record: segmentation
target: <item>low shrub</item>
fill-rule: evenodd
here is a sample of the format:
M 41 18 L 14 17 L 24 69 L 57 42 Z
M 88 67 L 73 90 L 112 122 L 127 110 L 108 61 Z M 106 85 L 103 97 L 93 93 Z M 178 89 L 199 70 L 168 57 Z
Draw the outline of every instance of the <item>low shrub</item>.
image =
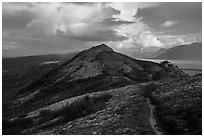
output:
M 153 92 L 155 92 L 155 91 L 160 89 L 160 85 L 154 82 L 150 82 L 150 83 L 143 85 L 140 86 L 140 90 L 141 90 L 143 95 L 145 98 L 149 98 L 152 104 L 157 105 L 160 103 L 160 100 L 159 100 L 153 96 Z
M 160 80 L 161 78 L 161 72 L 158 71 L 156 72 L 152 75 L 152 80 Z
M 89 99 L 89 101 L 95 103 L 93 104 L 97 104 L 99 102 L 106 102 L 113 96 L 111 94 L 105 93 L 103 94 L 97 95 L 92 97 L 92 98 Z
M 159 84 L 153 83 L 155 82 L 150 82 L 150 83 L 143 85 L 140 86 L 141 91 L 142 90 L 144 97 L 149 97 L 147 98 L 152 97 L 152 93 L 158 89 L 160 88 Z

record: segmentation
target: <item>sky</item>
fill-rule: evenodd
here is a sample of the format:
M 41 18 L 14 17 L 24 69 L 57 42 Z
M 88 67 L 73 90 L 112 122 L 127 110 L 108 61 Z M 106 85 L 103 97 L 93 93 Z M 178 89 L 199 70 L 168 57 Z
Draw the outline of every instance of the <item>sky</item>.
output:
M 162 3 L 154 2 L 153 3 L 147 2 L 134 2 L 123 3 L 119 2 L 109 3 L 57 3 L 33 3 L 29 2 L 25 3 L 4 3 L 2 5 L 2 53 L 3 57 L 10 57 L 47 54 L 60 53 L 66 53 L 83 50 L 102 43 L 106 44 L 115 50 L 124 53 L 135 53 L 148 52 L 162 48 L 169 48 L 183 44 L 189 44 L 193 42 L 202 42 L 202 3 L 200 2 L 191 3 L 187 2 L 175 3 L 166 2 Z

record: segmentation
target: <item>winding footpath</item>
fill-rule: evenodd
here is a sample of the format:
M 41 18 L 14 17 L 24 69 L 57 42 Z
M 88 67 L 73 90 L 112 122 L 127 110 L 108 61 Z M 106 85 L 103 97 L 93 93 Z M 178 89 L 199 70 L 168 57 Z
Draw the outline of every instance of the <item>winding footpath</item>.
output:
M 164 135 L 164 133 L 160 131 L 159 127 L 157 125 L 157 121 L 155 117 L 154 116 L 154 112 L 155 106 L 151 104 L 150 100 L 148 99 L 150 98 L 147 98 L 147 102 L 150 108 L 150 116 L 149 120 L 153 130 L 154 130 L 155 134 L 158 135 Z

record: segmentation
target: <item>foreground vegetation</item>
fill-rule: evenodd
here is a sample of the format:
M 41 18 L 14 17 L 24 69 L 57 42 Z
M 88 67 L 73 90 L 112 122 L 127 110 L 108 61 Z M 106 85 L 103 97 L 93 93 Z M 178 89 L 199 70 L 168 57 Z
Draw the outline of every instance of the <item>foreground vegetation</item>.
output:
M 141 86 L 142 91 L 143 89 L 144 96 L 150 99 L 152 103 L 152 104 L 156 106 L 156 111 L 155 113 L 156 117 L 161 125 L 163 130 L 165 130 L 168 134 L 181 135 L 188 134 L 186 135 L 202 134 L 202 80 L 201 76 L 197 76 L 188 78 L 180 79 L 166 79 L 162 81 L 160 81 L 156 83 L 151 83 Z
M 44 75 L 46 73 L 52 69 L 58 67 L 60 63 L 47 64 L 35 63 L 31 63 L 33 64 L 28 64 L 22 67 L 17 68 L 3 71 L 2 76 L 2 93 L 3 99 L 2 97 L 3 106 L 2 104 L 3 109 L 2 114 L 3 114 L 3 118 L 9 118 L 17 116 L 20 113 L 13 108 L 14 107 L 15 107 L 13 103 L 14 99 L 15 101 L 19 90 L 24 87 L 25 87 L 34 81 L 38 79 Z
M 85 116 L 54 127 L 49 128 L 42 130 L 38 130 L 30 134 L 45 135 L 156 135 L 152 128 L 149 122 L 150 109 L 147 103 L 140 90 L 138 90 L 138 85 L 130 85 L 119 88 L 116 88 L 111 90 L 96 92 L 99 93 L 107 93 L 112 95 L 112 97 L 101 110 L 98 110 L 97 112 L 89 114 Z
M 96 118 L 99 111 L 105 110 L 100 114 L 104 116 L 95 124 L 90 126 L 90 120 L 85 121 L 85 123 L 76 122 L 74 125 L 69 125 L 64 132 L 66 134 L 88 134 L 86 133 L 97 134 L 155 134 L 156 130 L 150 120 L 152 116 L 152 108 L 147 97 L 156 107 L 156 117 L 160 122 L 165 131 L 171 134 L 201 134 L 201 124 L 201 86 L 202 84 L 200 75 L 192 78 L 186 75 L 181 69 L 167 61 L 162 62 L 159 64 L 147 61 L 140 61 L 115 52 L 110 48 L 103 44 L 81 52 L 71 59 L 58 65 L 50 66 L 50 63 L 33 64 L 17 69 L 8 70 L 3 72 L 3 134 L 35 134 L 53 128 L 67 124 L 76 120 L 84 119 L 94 113 Z M 69 130 L 69 126 L 79 125 L 79 127 L 75 127 L 75 130 Z M 88 133 L 87 129 L 91 129 L 95 126 L 97 132 L 93 130 Z M 195 126 L 189 123 L 196 121 Z M 125 88 L 133 84 L 133 88 Z M 109 113 L 105 113 L 106 109 L 110 109 Z M 137 87 L 141 84 L 140 91 Z M 105 105 L 112 103 L 112 106 Z M 106 118 L 110 119 L 107 122 Z M 121 92 L 114 92 L 115 90 Z M 112 97 L 111 101 L 108 100 Z M 45 134 L 53 133 L 51 132 Z
M 30 117 L 26 115 L 21 117 L 16 118 L 12 120 L 3 120 L 3 134 L 28 134 L 37 130 L 41 130 L 47 128 L 71 121 L 78 118 L 83 117 L 87 115 L 95 112 L 105 107 L 105 102 L 107 102 L 112 96 L 111 94 L 105 93 L 101 93 L 103 94 L 99 94 L 92 96 L 87 95 L 80 98 L 76 100 L 70 104 L 68 103 L 63 107 L 59 109 L 55 110 L 47 109 L 46 108 L 41 110 L 38 116 L 34 117 Z

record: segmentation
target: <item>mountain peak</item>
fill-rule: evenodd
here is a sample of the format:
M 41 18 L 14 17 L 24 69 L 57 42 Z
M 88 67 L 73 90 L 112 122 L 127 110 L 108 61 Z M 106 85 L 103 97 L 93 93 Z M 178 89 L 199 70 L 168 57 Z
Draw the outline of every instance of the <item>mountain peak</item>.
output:
M 108 46 L 104 44 L 100 44 L 100 45 L 95 46 L 89 49 L 92 50 L 93 50 L 97 52 L 101 52 L 105 51 L 114 52 L 113 49 L 112 49 Z

